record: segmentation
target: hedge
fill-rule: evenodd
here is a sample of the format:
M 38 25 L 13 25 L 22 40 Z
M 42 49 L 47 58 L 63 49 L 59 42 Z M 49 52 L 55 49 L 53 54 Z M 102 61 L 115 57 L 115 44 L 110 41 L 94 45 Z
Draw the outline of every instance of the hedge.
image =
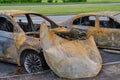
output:
M 43 0 L 0 0 L 0 3 L 4 4 L 17 3 L 41 3 L 45 1 Z M 51 3 L 56 2 L 54 3 L 61 2 L 86 2 L 88 0 L 60 0 L 62 1 L 58 0 L 46 0 L 46 3 Z

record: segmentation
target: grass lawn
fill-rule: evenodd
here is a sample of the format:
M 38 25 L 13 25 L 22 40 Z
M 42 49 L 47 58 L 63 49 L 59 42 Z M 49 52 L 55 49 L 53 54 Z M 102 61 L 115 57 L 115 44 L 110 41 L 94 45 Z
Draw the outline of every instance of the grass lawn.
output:
M 120 11 L 120 4 L 111 4 L 107 5 L 103 4 L 79 4 L 75 5 L 67 5 L 63 6 L 59 5 L 49 5 L 51 6 L 47 5 L 43 5 L 43 6 L 38 5 L 30 6 L 32 5 L 26 6 L 0 6 L 0 10 L 19 10 L 17 9 L 23 10 L 27 10 L 34 11 L 45 14 L 75 14 L 80 13 L 91 12 L 106 11 Z

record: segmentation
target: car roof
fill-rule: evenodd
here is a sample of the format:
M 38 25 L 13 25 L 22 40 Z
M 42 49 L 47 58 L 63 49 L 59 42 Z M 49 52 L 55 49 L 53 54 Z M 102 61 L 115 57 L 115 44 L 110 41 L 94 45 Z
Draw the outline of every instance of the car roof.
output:
M 32 11 L 19 10 L 0 10 L 0 14 L 12 15 L 10 16 L 14 15 L 21 14 L 33 13 L 37 13 Z
M 120 12 L 114 11 L 106 11 L 102 12 L 95 12 L 85 13 L 77 14 L 80 15 L 98 15 L 109 16 L 113 16 L 119 14 L 120 14 Z

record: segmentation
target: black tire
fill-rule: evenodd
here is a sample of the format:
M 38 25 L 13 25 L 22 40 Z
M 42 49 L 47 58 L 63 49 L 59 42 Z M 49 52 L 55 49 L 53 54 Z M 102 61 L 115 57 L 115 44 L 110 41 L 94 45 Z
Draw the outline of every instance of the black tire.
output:
M 34 73 L 39 72 L 45 70 L 43 68 L 43 64 L 42 60 L 40 56 L 34 52 L 30 52 L 32 53 L 28 53 L 25 57 L 24 60 L 23 64 L 24 63 L 25 70 L 29 73 Z

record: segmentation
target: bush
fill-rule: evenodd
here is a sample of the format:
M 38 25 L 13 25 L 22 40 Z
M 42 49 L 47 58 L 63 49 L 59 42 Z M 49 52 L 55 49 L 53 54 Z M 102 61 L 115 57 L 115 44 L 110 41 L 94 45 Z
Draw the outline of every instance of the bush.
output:
M 70 0 L 73 2 L 87 2 L 87 0 Z
M 48 3 L 52 3 L 54 1 L 52 0 L 48 0 Z
M 45 0 L 0 0 L 0 3 L 10 4 L 11 3 L 35 3 L 36 2 L 40 3 Z M 87 2 L 87 0 L 62 0 L 62 2 Z M 47 0 L 48 3 L 52 3 L 53 1 L 54 0 Z M 57 0 L 54 1 L 56 3 L 59 1 Z
M 63 0 L 63 2 L 87 2 L 87 0 Z
M 87 2 L 87 0 L 81 0 L 81 2 Z
M 11 3 L 31 3 L 40 2 L 41 4 L 42 0 L 0 0 L 0 3 L 10 4 Z

